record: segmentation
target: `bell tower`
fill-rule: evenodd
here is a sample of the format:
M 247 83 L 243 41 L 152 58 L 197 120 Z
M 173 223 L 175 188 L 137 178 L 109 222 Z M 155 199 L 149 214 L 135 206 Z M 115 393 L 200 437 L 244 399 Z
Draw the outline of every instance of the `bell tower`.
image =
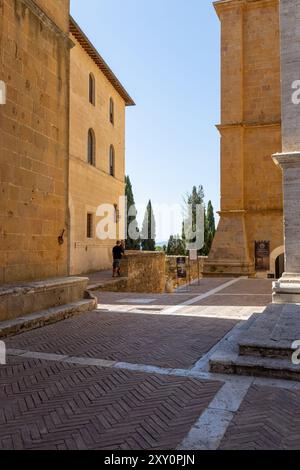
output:
M 274 166 L 269 156 L 281 150 L 280 57 L 279 16 L 279 0 L 221 0 L 214 3 L 221 25 L 221 124 L 217 126 L 221 137 L 221 202 L 220 221 L 209 257 L 204 267 L 204 276 L 254 276 L 258 274 L 266 278 L 271 265 L 267 258 L 262 268 L 255 261 L 255 248 L 261 241 L 265 241 L 271 252 L 283 245 L 282 228 L 283 224 L 282 205 L 282 177 L 279 169 Z

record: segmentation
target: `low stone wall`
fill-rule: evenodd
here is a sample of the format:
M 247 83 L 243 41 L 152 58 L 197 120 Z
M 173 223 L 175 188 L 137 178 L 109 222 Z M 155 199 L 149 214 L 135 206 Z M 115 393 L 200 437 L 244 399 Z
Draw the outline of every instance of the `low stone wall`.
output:
M 160 252 L 126 251 L 122 261 L 122 278 L 108 283 L 104 283 L 100 288 L 100 290 L 115 292 L 157 293 L 164 293 L 166 284 L 166 271 L 165 254 Z
M 204 263 L 207 259 L 207 257 L 198 257 L 198 261 L 193 261 L 189 260 L 189 257 L 186 257 L 187 279 L 177 279 L 177 260 L 178 256 L 166 256 L 166 276 L 167 280 L 173 284 L 173 288 L 175 288 L 185 284 L 190 281 L 194 281 L 194 280 L 198 279 L 198 273 L 200 278 L 202 278 Z
M 165 292 L 166 275 L 165 268 L 165 254 L 157 252 L 144 252 L 128 251 L 125 256 L 124 263 L 124 269 L 127 269 L 128 283 L 128 290 L 133 292 L 156 293 L 160 293 Z
M 187 279 L 177 279 L 177 256 L 167 256 L 162 252 L 152 252 L 126 251 L 122 261 L 122 278 L 99 284 L 95 290 L 100 290 L 114 292 L 160 293 L 163 293 L 185 284 L 198 278 L 198 271 L 201 279 L 202 277 L 203 267 L 206 257 L 198 257 L 198 261 L 191 261 L 186 256 L 187 275 Z

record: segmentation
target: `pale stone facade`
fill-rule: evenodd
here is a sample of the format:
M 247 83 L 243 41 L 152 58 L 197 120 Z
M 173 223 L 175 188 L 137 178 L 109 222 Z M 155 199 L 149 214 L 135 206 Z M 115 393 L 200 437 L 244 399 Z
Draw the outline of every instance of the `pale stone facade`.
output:
M 68 187 L 69 125 L 69 70 L 70 42 L 68 34 L 69 0 L 48 1 L 44 0 L 0 0 L 0 78 L 7 86 L 7 103 L 0 107 L 0 284 L 67 275 L 68 272 Z
M 273 165 L 269 155 L 281 151 L 281 133 L 279 15 L 279 0 L 223 0 L 214 3 L 222 26 L 221 49 L 222 70 L 221 111 L 221 124 L 218 128 L 221 135 L 221 203 L 220 222 L 209 258 L 204 267 L 204 275 L 239 275 L 260 276 L 275 275 L 275 265 L 283 251 L 282 220 L 282 178 L 280 170 Z M 255 272 L 255 242 L 270 241 L 270 263 L 269 270 Z
M 285 243 L 286 271 L 278 283 L 275 283 L 273 299 L 275 303 L 300 303 L 300 297 L 300 135 L 299 92 L 295 94 L 300 87 L 300 29 L 299 25 L 300 19 L 300 0 L 281 0 L 280 10 L 281 28 L 281 58 L 282 92 L 282 147 L 283 152 L 274 156 L 274 161 L 282 168 L 283 174 L 284 200 L 284 225 Z
M 74 45 L 71 51 L 70 96 L 70 176 L 69 180 L 71 245 L 70 250 L 70 274 L 80 274 L 110 268 L 112 260 L 112 250 L 115 240 L 99 240 L 96 235 L 96 226 L 100 219 L 96 214 L 98 206 L 102 204 L 110 204 L 120 208 L 119 198 L 124 196 L 125 188 L 125 107 L 134 103 L 105 63 L 102 58 L 89 42 L 77 24 L 71 18 L 71 33 L 70 37 Z M 88 164 L 88 132 L 92 129 L 95 145 L 94 165 Z M 95 91 L 94 104 L 89 101 L 89 78 L 91 73 L 94 81 Z M 110 175 L 110 151 L 113 145 L 115 158 L 114 167 L 114 175 Z M 90 213 L 92 218 L 92 234 L 87 235 L 87 217 Z M 112 98 L 114 105 L 114 118 L 112 123 L 110 119 L 110 103 Z M 117 234 L 115 238 L 125 238 L 121 234 Z

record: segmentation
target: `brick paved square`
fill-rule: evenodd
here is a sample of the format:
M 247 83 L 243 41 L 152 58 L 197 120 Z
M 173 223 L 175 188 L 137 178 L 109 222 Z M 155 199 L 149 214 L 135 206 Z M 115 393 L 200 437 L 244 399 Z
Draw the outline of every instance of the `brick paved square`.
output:
M 38 360 L 26 360 L 19 358 L 9 358 L 9 364 L 0 368 L 0 449 L 103 449 L 107 450 L 174 449 L 179 445 L 199 416 L 208 405 L 223 383 L 175 377 L 152 375 L 127 371 L 75 366 L 64 363 L 54 363 Z
M 271 293 L 268 295 L 263 294 L 255 296 L 256 295 L 225 295 L 221 293 L 220 294 L 211 296 L 207 298 L 195 303 L 195 305 L 199 305 L 222 306 L 229 306 L 233 307 L 238 306 L 261 306 L 263 307 L 267 305 L 272 302 L 272 297 Z
M 298 450 L 300 443 L 300 390 L 290 390 L 276 387 L 256 386 L 252 386 L 241 405 L 240 409 L 234 417 L 220 445 L 220 449 L 259 450 Z
M 272 285 L 273 281 L 265 279 L 241 279 L 236 283 L 222 291 L 222 294 L 237 294 L 241 295 L 246 294 L 251 294 L 256 295 L 261 294 L 272 295 Z
M 194 296 L 201 295 L 221 286 L 231 279 L 219 278 L 205 278 L 200 280 L 199 286 L 196 284 L 188 287 L 188 289 L 183 288 L 180 292 L 171 294 L 149 294 L 127 293 L 126 294 L 119 292 L 93 292 L 98 297 L 100 304 L 119 304 L 121 299 L 125 305 L 126 303 L 131 304 L 131 302 L 125 302 L 126 298 L 132 300 L 138 301 L 138 299 L 156 299 L 152 302 L 152 305 L 159 305 L 164 307 L 176 305 L 180 302 L 184 302 Z
M 189 368 L 195 363 L 235 326 L 238 320 L 230 319 L 206 318 L 187 316 L 181 316 L 121 313 L 93 312 L 17 336 L 6 341 L 6 347 L 81 357 L 93 357 L 101 359 L 150 365 L 172 368 Z

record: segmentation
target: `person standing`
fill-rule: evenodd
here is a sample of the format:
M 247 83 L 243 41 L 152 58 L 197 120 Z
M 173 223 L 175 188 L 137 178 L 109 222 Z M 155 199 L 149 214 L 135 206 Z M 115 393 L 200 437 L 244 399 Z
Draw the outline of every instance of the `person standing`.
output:
M 117 241 L 117 242 L 112 251 L 113 255 L 113 279 L 116 275 L 117 274 L 120 278 L 121 274 L 121 263 L 124 252 L 125 251 L 121 241 Z

